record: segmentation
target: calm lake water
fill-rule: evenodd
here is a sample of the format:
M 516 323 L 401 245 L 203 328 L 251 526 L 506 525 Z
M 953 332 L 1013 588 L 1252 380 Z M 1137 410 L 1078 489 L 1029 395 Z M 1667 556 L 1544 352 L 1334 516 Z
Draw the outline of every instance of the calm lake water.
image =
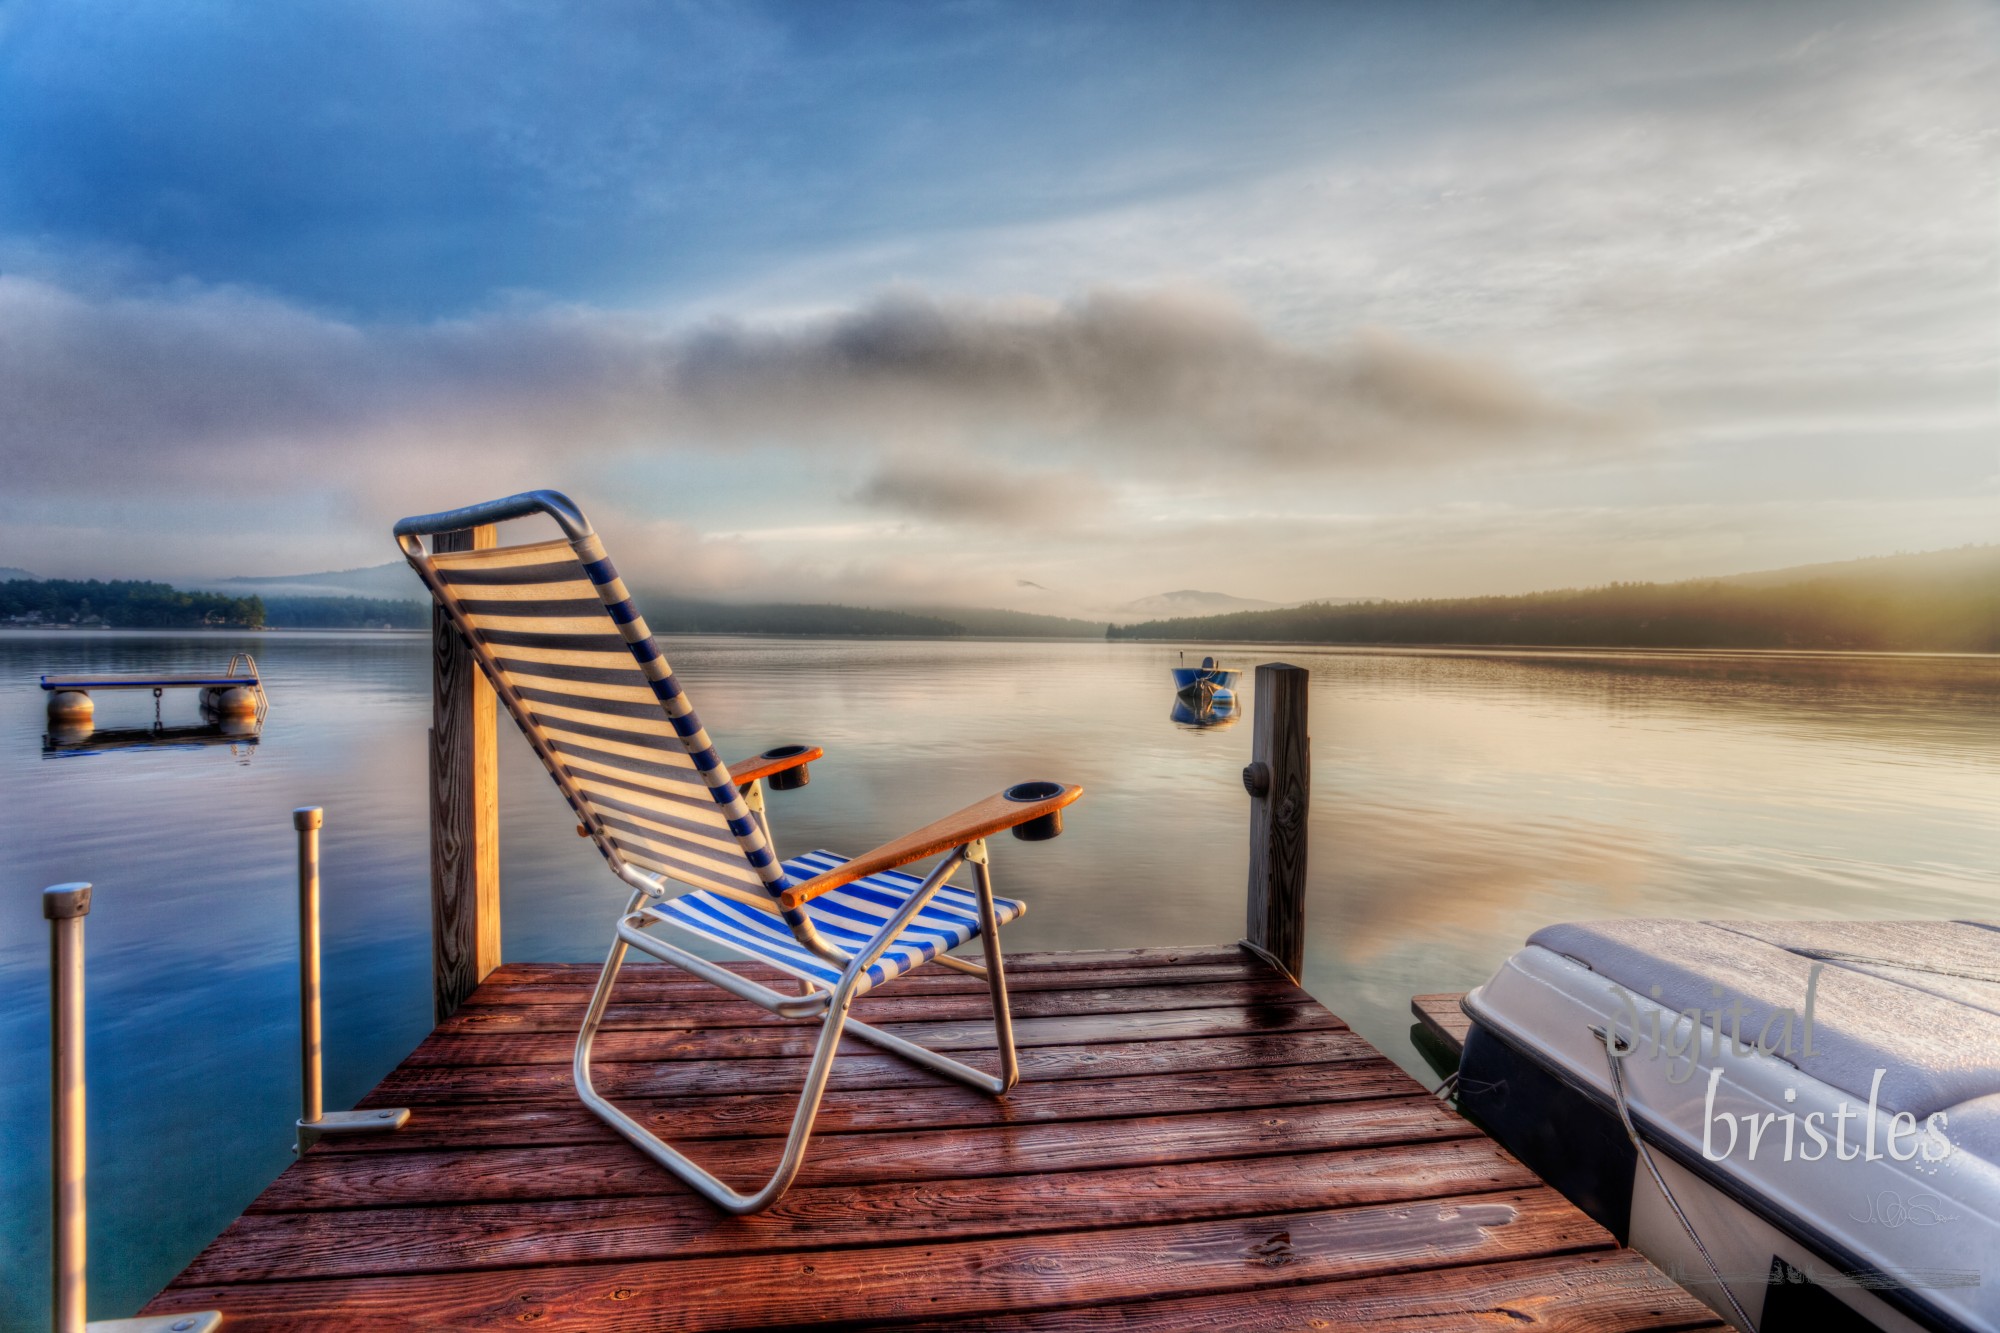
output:
M 131 1314 L 286 1165 L 297 1098 L 293 807 L 323 804 L 327 1106 L 347 1107 L 423 1037 L 430 1025 L 426 822 L 427 641 L 413 636 L 0 633 L 0 1079 L 0 1326 L 45 1327 L 47 1235 L 47 949 L 39 889 L 72 878 L 98 886 L 89 934 L 92 1315 Z M 1315 651 L 1232 650 L 1235 661 L 1290 660 L 1313 669 L 1314 788 L 1307 986 L 1406 1067 L 1429 1077 L 1409 1042 L 1408 996 L 1476 985 L 1540 923 L 1602 915 L 1836 917 L 2000 915 L 2000 660 L 1656 654 Z M 668 641 L 668 654 L 728 757 L 797 739 L 829 749 L 807 789 L 772 797 L 781 849 L 860 851 L 1022 778 L 1056 777 L 1088 788 L 1056 843 L 995 843 L 998 885 L 1033 909 L 1006 933 L 1012 951 L 1234 941 L 1242 932 L 1250 726 L 1194 731 L 1170 723 L 1172 647 L 1102 642 L 845 642 L 707 638 Z M 44 756 L 40 671 L 216 669 L 239 647 L 257 654 L 275 705 L 257 746 Z M 505 954 L 523 960 L 600 960 L 623 897 L 519 737 L 502 723 Z M 151 723 L 149 696 L 102 696 L 99 728 Z M 191 694 L 165 700 L 165 721 L 193 721 Z

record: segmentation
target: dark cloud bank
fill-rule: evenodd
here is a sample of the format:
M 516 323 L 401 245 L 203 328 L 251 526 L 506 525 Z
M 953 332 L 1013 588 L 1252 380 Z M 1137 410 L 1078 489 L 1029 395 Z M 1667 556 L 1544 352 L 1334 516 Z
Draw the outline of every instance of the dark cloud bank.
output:
M 1551 401 L 1506 371 L 1370 333 L 1325 350 L 1285 344 L 1224 303 L 1185 294 L 1094 293 L 1066 305 L 949 301 L 901 292 L 854 310 L 777 326 L 717 322 L 689 329 L 604 311 L 554 310 L 415 325 L 357 327 L 242 292 L 205 290 L 135 299 L 88 299 L 46 282 L 0 275 L 0 451 L 17 497 L 111 487 L 332 487 L 364 492 L 474 465 L 501 479 L 567 460 L 639 449 L 767 444 L 845 449 L 892 459 L 850 499 L 949 515 L 1027 515 L 1040 501 L 1018 487 L 975 485 L 951 459 L 1017 452 L 1021 469 L 1175 465 L 1218 457 L 1282 469 L 1369 468 L 1597 450 L 1623 438 L 1610 420 Z M 1077 481 L 1070 498 L 1091 500 L 1088 480 Z

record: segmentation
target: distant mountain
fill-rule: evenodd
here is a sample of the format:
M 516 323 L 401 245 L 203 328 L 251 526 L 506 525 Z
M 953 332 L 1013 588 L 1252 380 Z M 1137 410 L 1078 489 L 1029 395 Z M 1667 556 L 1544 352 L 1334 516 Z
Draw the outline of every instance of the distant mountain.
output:
M 0 582 L 17 581 L 38 581 L 40 577 L 26 570 L 15 567 L 0 567 Z
M 1153 595 L 1122 604 L 1113 609 L 1122 615 L 1156 618 L 1217 615 L 1237 612 L 1275 609 L 1283 604 L 1265 600 L 1246 598 L 1218 592 L 1185 589 Z
M 1280 602 L 1241 597 L 1224 593 L 1195 590 L 1176 590 L 1139 599 L 1113 608 L 1120 618 L 1164 619 L 1231 614 L 1241 612 L 1276 610 L 1313 603 L 1329 605 L 1347 605 L 1371 599 L 1356 597 L 1332 597 Z
M 234 595 L 351 597 L 381 600 L 428 601 L 428 596 L 417 574 L 403 561 L 393 561 L 381 565 L 341 571 L 281 576 L 241 576 L 212 580 L 181 580 L 178 585 L 223 592 Z
M 686 598 L 638 588 L 637 597 L 657 633 L 727 633 L 934 638 L 968 634 L 995 637 L 1103 637 L 1107 623 L 993 608 L 930 607 L 889 610 L 826 603 L 747 603 Z M 394 561 L 367 568 L 280 576 L 240 576 L 207 580 L 178 580 L 179 587 L 262 598 L 270 612 L 269 624 L 285 628 L 341 628 L 418 627 L 428 624 L 428 593 L 406 563 Z

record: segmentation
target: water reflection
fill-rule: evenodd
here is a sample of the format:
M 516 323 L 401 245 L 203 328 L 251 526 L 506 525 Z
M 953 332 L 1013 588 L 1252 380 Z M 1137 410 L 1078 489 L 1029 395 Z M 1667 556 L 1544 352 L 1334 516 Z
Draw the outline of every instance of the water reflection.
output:
M 208 746 L 227 746 L 240 763 L 247 764 L 261 736 L 261 725 L 253 718 L 219 718 L 202 724 L 100 729 L 87 724 L 55 725 L 43 736 L 43 758 L 73 757 L 121 750 L 197 749 Z
M 287 1162 L 297 1093 L 292 808 L 324 804 L 326 1100 L 350 1105 L 430 1029 L 425 735 L 430 713 L 427 639 L 383 634 L 215 636 L 0 633 L 0 1237 L 0 1328 L 46 1327 L 46 944 L 38 897 L 43 885 L 84 878 L 99 885 L 90 931 L 94 1308 L 126 1314 L 176 1272 Z M 1408 997 L 1476 984 L 1542 923 L 1596 916 L 1989 917 L 2000 856 L 2000 660 L 1735 654 L 1320 651 L 1292 646 L 1237 652 L 1245 669 L 1235 717 L 1254 708 L 1252 664 L 1281 658 L 1310 668 L 1313 781 L 1306 983 L 1360 1032 L 1409 1066 Z M 1047 777 L 1087 788 L 1055 843 L 994 845 L 996 888 L 1032 908 L 1007 934 L 1013 951 L 1234 941 L 1242 930 L 1250 727 L 1159 724 L 1158 702 L 1180 647 L 1108 642 L 907 642 L 670 638 L 662 645 L 727 759 L 794 742 L 825 746 L 809 787 L 769 798 L 780 851 L 863 850 L 1024 779 Z M 46 763 L 39 671 L 196 671 L 237 646 L 254 649 L 275 699 L 254 766 L 239 766 L 226 747 L 132 749 L 98 762 Z M 502 724 L 500 807 L 507 958 L 596 961 L 624 898 L 519 736 Z M 144 729 L 151 701 L 106 699 L 96 720 L 106 729 Z
M 1170 720 L 1179 726 L 1194 730 L 1223 729 L 1234 725 L 1239 719 L 1239 696 L 1232 690 L 1218 690 L 1210 692 L 1184 691 L 1176 694 L 1170 712 Z

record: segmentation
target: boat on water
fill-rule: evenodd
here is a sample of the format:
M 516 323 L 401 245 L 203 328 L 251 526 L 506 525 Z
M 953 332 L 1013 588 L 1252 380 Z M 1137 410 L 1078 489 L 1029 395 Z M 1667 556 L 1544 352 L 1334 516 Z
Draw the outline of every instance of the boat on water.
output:
M 1177 695 L 1194 694 L 1211 698 L 1223 693 L 1233 694 L 1240 675 L 1240 670 L 1220 666 L 1213 657 L 1204 657 L 1199 667 L 1179 667 L 1171 669 Z
M 1462 1005 L 1472 1022 L 1457 1075 L 1460 1108 L 1622 1241 L 1641 1251 L 1737 1326 L 1761 1333 L 1844 1333 L 1848 1330 L 1983 1330 L 2000 1328 L 2000 964 L 2000 924 L 1959 921 L 1785 922 L 1631 920 L 1561 924 L 1541 930 Z

